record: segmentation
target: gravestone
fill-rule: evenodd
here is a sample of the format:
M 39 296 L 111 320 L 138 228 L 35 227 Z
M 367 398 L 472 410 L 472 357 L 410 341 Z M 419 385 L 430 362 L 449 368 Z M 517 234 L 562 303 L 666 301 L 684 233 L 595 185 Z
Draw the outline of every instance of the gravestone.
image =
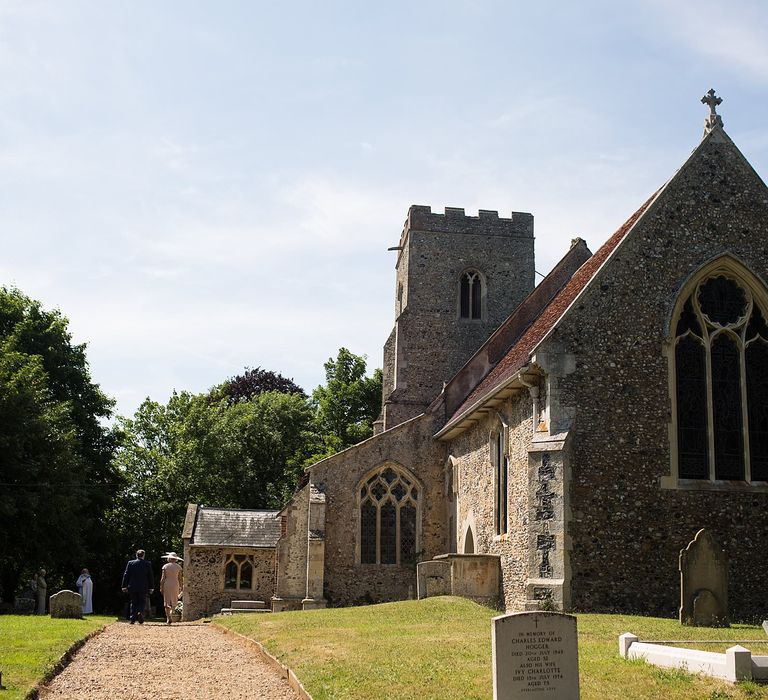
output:
M 579 700 L 577 625 L 575 616 L 550 612 L 521 612 L 492 618 L 493 700 Z
M 450 563 L 446 561 L 441 561 L 432 560 L 428 561 L 417 563 L 417 596 L 419 600 L 427 597 L 449 595 L 451 594 L 451 576 Z
M 14 612 L 18 614 L 30 614 L 35 612 L 36 606 L 36 593 L 29 585 L 14 599 Z
M 762 626 L 767 635 L 768 633 L 768 620 L 764 620 L 762 624 Z
M 708 530 L 702 528 L 684 550 L 680 551 L 679 564 L 681 587 L 681 603 L 679 613 L 680 624 L 690 626 L 729 627 L 728 602 L 728 558 Z
M 80 594 L 69 590 L 63 590 L 50 597 L 50 616 L 53 618 L 82 618 L 82 598 Z
M 29 614 L 34 613 L 36 606 L 36 601 L 33 597 L 22 594 L 14 599 L 14 613 L 19 614 Z

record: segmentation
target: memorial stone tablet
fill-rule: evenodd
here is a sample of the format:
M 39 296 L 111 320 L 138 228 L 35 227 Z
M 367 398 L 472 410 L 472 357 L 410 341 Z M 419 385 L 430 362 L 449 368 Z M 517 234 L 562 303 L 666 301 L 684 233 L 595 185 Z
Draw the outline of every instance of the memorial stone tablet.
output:
M 579 700 L 577 625 L 575 616 L 548 612 L 523 612 L 500 616 L 492 619 L 493 682 L 494 700 Z

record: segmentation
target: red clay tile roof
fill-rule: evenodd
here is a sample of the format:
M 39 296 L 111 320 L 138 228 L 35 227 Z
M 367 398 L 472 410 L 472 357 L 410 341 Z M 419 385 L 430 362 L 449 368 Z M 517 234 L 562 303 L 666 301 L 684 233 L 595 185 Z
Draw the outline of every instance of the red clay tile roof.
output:
M 497 387 L 513 377 L 526 363 L 535 348 L 554 327 L 577 296 L 587 285 L 614 250 L 659 193 L 656 191 L 606 242 L 573 275 L 569 281 L 506 354 L 453 414 L 447 423 L 446 427 L 475 405 L 490 397 Z

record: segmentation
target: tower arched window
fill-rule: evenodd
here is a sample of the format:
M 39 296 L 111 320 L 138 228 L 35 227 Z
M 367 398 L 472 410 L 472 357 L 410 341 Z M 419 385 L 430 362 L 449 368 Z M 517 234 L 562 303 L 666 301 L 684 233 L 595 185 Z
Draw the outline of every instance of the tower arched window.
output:
M 387 464 L 366 477 L 358 486 L 360 522 L 360 564 L 375 564 L 398 565 L 413 562 L 419 550 L 419 533 L 421 490 L 415 479 L 404 469 L 398 466 Z
M 674 388 L 677 478 L 712 481 L 768 481 L 768 328 L 765 308 L 755 293 L 755 284 L 747 284 L 729 268 L 720 268 L 704 276 L 683 296 L 674 323 Z
M 476 270 L 468 270 L 462 273 L 460 281 L 460 318 L 465 319 L 482 319 L 483 295 L 483 281 L 480 272 Z

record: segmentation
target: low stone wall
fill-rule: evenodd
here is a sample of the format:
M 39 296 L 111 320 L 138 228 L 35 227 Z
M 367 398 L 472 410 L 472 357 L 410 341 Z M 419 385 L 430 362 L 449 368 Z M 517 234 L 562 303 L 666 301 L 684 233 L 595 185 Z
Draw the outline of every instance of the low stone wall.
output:
M 417 565 L 417 587 L 419 599 L 439 595 L 453 595 L 467 598 L 484 605 L 499 606 L 501 591 L 500 586 L 501 580 L 500 558 L 495 555 L 467 554 L 446 554 L 435 557 L 432 561 L 422 562 Z

